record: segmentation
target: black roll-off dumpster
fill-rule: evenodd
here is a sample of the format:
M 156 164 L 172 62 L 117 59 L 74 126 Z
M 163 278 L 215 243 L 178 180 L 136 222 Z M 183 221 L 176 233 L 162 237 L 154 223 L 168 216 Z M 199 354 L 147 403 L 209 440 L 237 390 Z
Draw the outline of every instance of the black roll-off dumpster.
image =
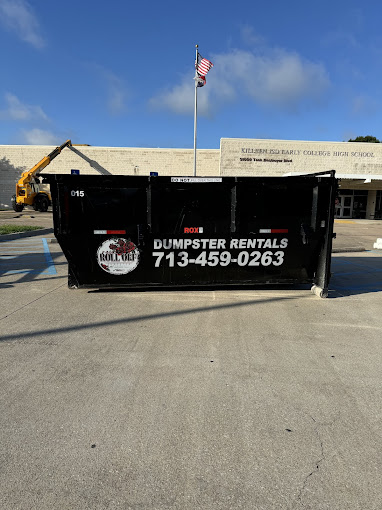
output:
M 69 288 L 209 286 L 287 284 L 312 284 L 312 291 L 321 297 L 327 297 L 330 272 L 334 209 L 337 186 L 334 171 L 328 173 L 286 177 L 159 177 L 105 175 L 68 175 L 46 174 L 43 181 L 50 184 L 52 197 L 55 235 L 67 259 L 69 266 Z

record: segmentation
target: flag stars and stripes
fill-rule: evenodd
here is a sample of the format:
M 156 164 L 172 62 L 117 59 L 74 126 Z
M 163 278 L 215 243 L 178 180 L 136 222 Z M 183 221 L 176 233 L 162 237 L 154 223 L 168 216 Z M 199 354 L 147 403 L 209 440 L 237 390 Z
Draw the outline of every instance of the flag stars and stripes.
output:
M 213 63 L 210 61 L 204 58 L 198 53 L 197 54 L 197 60 L 195 64 L 197 76 L 196 78 L 198 87 L 204 86 L 206 82 L 206 78 L 205 77 L 209 70 L 213 67 Z
M 204 77 L 213 66 L 213 63 L 206 59 L 200 56 L 202 55 L 198 54 L 198 58 L 197 69 L 198 74 Z

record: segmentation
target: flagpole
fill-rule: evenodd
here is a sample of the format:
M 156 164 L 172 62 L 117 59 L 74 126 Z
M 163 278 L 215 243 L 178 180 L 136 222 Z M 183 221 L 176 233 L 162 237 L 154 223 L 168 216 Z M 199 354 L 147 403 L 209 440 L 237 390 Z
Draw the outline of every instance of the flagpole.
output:
M 194 78 L 195 85 L 195 89 L 194 110 L 194 171 L 193 175 L 196 176 L 196 151 L 197 129 L 197 70 L 195 65 L 195 80 Z M 198 45 L 196 45 L 196 58 L 195 62 L 197 66 L 198 58 Z

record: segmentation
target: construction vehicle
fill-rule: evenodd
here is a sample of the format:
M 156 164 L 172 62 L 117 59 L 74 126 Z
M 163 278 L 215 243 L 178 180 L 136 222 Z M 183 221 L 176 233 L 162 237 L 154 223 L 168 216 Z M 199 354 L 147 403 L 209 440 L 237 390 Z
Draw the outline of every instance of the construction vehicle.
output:
M 12 203 L 13 209 L 17 212 L 21 212 L 26 205 L 32 205 L 35 211 L 46 212 L 51 204 L 51 198 L 50 191 L 41 188 L 40 186 L 39 173 L 66 147 L 72 146 L 71 140 L 66 140 L 66 142 L 60 146 L 55 148 L 51 153 L 46 156 L 30 170 L 23 172 L 19 180 L 16 185 L 16 193 L 12 198 Z

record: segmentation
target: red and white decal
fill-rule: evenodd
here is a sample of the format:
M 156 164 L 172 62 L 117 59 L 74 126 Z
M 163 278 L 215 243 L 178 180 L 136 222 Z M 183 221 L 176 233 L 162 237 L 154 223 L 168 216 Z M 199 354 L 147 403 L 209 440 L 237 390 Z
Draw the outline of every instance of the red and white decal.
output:
M 102 243 L 97 250 L 97 260 L 100 267 L 105 271 L 111 274 L 118 275 L 123 275 L 135 270 L 139 263 L 140 254 L 138 249 L 135 244 L 130 241 L 123 238 L 110 238 Z
M 271 234 L 278 233 L 288 233 L 288 229 L 276 229 L 272 228 L 274 229 L 259 229 L 259 233 L 273 233 Z
M 184 233 L 203 233 L 203 227 L 184 227 Z
M 115 235 L 124 235 L 126 234 L 126 230 L 94 230 L 94 234 L 98 234 Z

